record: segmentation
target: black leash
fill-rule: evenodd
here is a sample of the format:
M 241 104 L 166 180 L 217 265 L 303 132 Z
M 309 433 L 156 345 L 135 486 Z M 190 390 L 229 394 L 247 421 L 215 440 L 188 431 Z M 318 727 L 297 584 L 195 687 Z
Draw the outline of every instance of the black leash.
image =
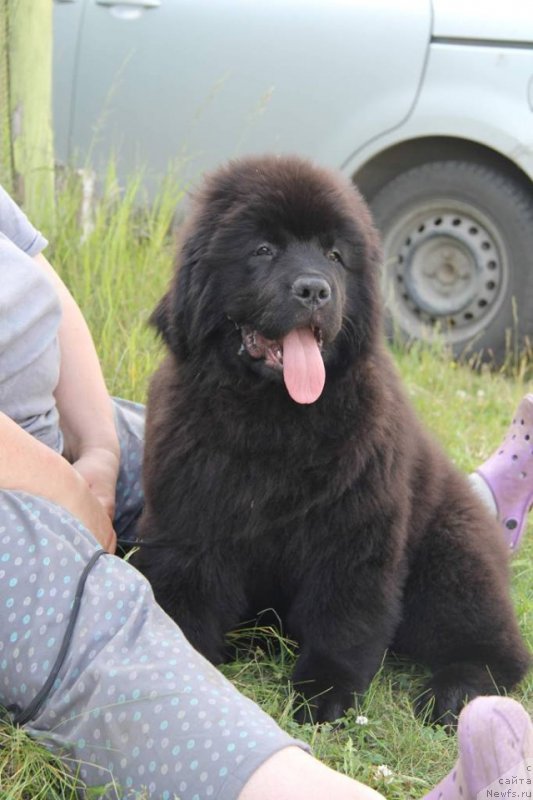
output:
M 121 547 L 124 550 L 128 550 L 137 547 L 156 548 L 173 547 L 175 542 L 170 542 L 160 541 L 152 542 L 141 540 L 130 540 L 121 538 L 117 538 L 117 545 Z
M 63 638 L 60 649 L 50 673 L 43 686 L 25 710 L 19 711 L 14 715 L 14 724 L 19 726 L 25 724 L 35 718 L 50 693 L 67 654 L 72 638 L 75 625 L 79 614 L 83 592 L 89 574 L 99 557 L 106 554 L 106 550 L 100 549 L 95 552 L 84 568 L 78 581 L 72 610 L 68 625 Z
M 106 554 L 105 550 L 99 548 L 93 555 L 86 565 L 81 574 L 77 586 L 70 618 L 56 659 L 45 683 L 26 709 L 21 710 L 16 706 L 10 706 L 7 710 L 15 715 L 13 721 L 16 726 L 24 725 L 35 718 L 50 694 L 59 673 L 64 662 L 70 646 L 76 622 L 78 618 L 83 594 L 87 579 L 93 567 L 101 556 Z M 136 547 L 158 548 L 171 546 L 170 542 L 158 542 L 133 541 L 125 539 L 117 539 L 117 543 L 124 551 Z

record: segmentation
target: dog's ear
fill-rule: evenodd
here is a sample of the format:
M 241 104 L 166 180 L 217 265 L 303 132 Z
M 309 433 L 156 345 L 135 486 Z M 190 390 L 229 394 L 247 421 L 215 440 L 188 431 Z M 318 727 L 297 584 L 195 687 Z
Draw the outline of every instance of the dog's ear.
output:
M 183 240 L 176 263 L 175 276 L 172 292 L 172 304 L 171 319 L 173 339 L 181 349 L 182 355 L 188 354 L 190 349 L 189 345 L 202 339 L 208 329 L 203 300 L 209 280 L 209 271 L 205 270 L 205 258 L 210 241 L 211 233 L 210 227 L 206 224 L 200 224 L 193 220 L 196 224 L 190 226 Z
M 199 341 L 209 330 L 208 321 L 203 314 L 202 298 L 205 290 L 205 280 L 202 274 L 202 264 L 211 239 L 213 223 L 211 218 L 203 219 L 201 213 L 197 212 L 190 217 L 180 232 L 177 253 L 174 268 L 174 275 L 167 293 L 163 296 L 150 316 L 149 321 L 155 328 L 166 344 L 180 361 L 188 359 L 191 349 L 190 342 Z
M 183 323 L 183 308 L 181 303 L 175 301 L 175 297 L 176 287 L 173 285 L 161 299 L 152 313 L 149 318 L 149 324 L 153 326 L 171 351 L 181 360 L 187 358 L 188 350 Z
M 195 297 L 190 287 L 192 274 L 201 255 L 203 242 L 198 234 L 192 234 L 185 237 L 178 251 L 174 269 L 174 277 L 169 288 L 155 308 L 149 318 L 149 324 L 153 326 L 171 351 L 180 359 L 185 359 L 189 351 L 187 343 L 188 333 L 190 329 Z
M 154 327 L 167 345 L 171 347 L 173 338 L 172 332 L 173 326 L 171 306 L 172 304 L 172 289 L 169 289 L 159 302 L 149 318 L 149 324 Z

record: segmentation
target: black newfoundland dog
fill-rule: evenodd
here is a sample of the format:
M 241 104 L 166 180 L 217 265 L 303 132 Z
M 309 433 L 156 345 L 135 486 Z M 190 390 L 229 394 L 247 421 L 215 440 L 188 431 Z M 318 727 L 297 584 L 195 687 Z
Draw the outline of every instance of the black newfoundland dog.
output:
M 301 647 L 293 678 L 298 689 L 308 698 L 313 720 L 334 720 L 353 704 L 354 694 L 364 692 L 389 647 L 429 666 L 432 672 L 425 699 L 434 698 L 432 717 L 450 724 L 466 699 L 514 686 L 530 664 L 509 599 L 507 555 L 501 533 L 456 469 L 418 423 L 384 346 L 378 286 L 381 248 L 366 205 L 349 181 L 298 158 L 264 157 L 232 162 L 205 181 L 186 229 L 174 281 L 151 318 L 168 345 L 168 354 L 154 377 L 149 394 L 145 462 L 146 509 L 141 524 L 141 539 L 167 546 L 141 549 L 136 562 L 151 582 L 159 602 L 199 651 L 215 664 L 225 658 L 225 634 L 267 607 L 274 610 Z

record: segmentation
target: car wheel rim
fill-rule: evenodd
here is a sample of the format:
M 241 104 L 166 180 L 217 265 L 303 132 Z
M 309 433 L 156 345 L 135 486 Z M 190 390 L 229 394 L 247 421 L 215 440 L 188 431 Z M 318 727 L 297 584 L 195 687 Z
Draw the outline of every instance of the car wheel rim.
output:
M 501 307 L 508 281 L 508 268 L 505 248 L 497 229 L 488 216 L 469 205 L 445 200 L 404 212 L 383 236 L 385 257 L 384 284 L 385 299 L 394 321 L 409 334 L 417 338 L 436 330 L 451 343 L 474 337 L 486 328 Z

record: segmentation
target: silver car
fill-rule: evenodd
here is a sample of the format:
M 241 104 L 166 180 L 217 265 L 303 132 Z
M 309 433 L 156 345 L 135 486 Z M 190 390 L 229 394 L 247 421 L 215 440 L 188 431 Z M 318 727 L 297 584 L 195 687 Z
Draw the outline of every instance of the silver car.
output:
M 100 174 L 114 153 L 123 178 L 143 166 L 147 171 L 147 185 L 153 190 L 171 163 L 180 162 L 183 181 L 195 181 L 201 173 L 230 157 L 261 152 L 298 153 L 339 170 L 354 180 L 370 203 L 384 242 L 383 286 L 391 326 L 406 338 L 420 338 L 436 331 L 459 352 L 483 350 L 501 360 L 511 336 L 517 346 L 533 333 L 533 4 L 528 0 L 229 0 L 55 0 L 54 112 L 58 160 L 91 166 Z

